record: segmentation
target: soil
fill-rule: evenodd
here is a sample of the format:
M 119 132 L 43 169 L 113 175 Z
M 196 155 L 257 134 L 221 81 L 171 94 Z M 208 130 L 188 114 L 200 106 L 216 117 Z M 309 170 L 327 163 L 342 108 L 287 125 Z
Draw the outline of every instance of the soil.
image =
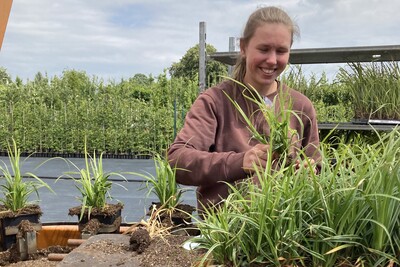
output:
M 92 208 L 89 213 L 89 209 L 85 209 L 84 213 L 81 219 L 82 206 L 77 206 L 69 209 L 69 215 L 78 217 L 79 224 L 79 228 L 82 233 L 89 235 L 94 235 L 100 233 L 105 233 L 118 232 L 119 227 L 121 223 L 121 211 L 123 208 L 123 203 L 118 203 L 116 204 L 107 204 L 101 209 L 96 208 Z
M 118 214 L 121 210 L 123 208 L 123 204 L 122 203 L 118 203 L 116 204 L 106 204 L 105 208 L 100 209 L 96 208 L 95 207 L 91 209 L 90 214 L 88 214 L 88 209 L 85 209 L 85 211 L 84 216 L 88 217 L 90 220 L 90 217 L 101 216 L 114 216 Z M 79 217 L 81 215 L 82 207 L 83 206 L 77 206 L 69 209 L 69 211 L 68 215 L 72 216 L 76 216 L 75 215 Z
M 201 255 L 200 251 L 188 251 L 181 246 L 190 236 L 171 235 L 163 237 L 153 238 L 146 248 L 140 253 L 133 251 L 128 243 L 124 244 L 116 242 L 111 242 L 106 239 L 91 243 L 81 248 L 85 243 L 74 249 L 67 247 L 52 247 L 46 250 L 38 251 L 37 255 L 31 255 L 31 259 L 14 263 L 10 263 L 4 260 L 10 252 L 0 252 L 0 264 L 1 266 L 24 267 L 55 267 L 61 263 L 58 261 L 51 261 L 47 258 L 50 253 L 59 253 L 64 254 L 69 252 L 71 256 L 75 251 L 89 255 L 94 254 L 99 260 L 103 257 L 115 260 L 119 258 L 122 259 L 116 264 L 111 264 L 106 266 L 126 266 L 149 267 L 189 267 L 194 265 L 199 259 Z M 130 262 L 133 259 L 137 260 L 138 265 L 135 265 Z M 85 262 L 83 259 L 77 259 L 81 262 Z M 107 234 L 99 236 L 109 236 Z M 65 266 L 74 266 L 68 264 Z M 81 266 L 87 266 L 83 264 Z
M 150 245 L 151 238 L 149 232 L 146 230 L 142 228 L 139 228 L 131 234 L 130 241 L 129 240 L 130 245 L 130 249 L 133 251 L 135 251 L 140 254 L 144 252 L 146 248 Z
M 170 215 L 166 212 L 161 212 L 159 216 L 163 219 L 168 218 L 173 222 L 176 224 L 178 224 L 186 222 L 191 222 L 191 217 L 192 213 L 196 210 L 196 208 L 190 205 L 186 204 L 178 204 L 174 209 L 172 213 Z M 153 202 L 149 209 L 148 215 L 150 216 L 153 210 L 163 210 L 162 205 L 158 202 Z
M 149 267 L 159 267 L 163 266 L 176 267 L 193 266 L 199 259 L 201 255 L 201 251 L 190 251 L 183 248 L 182 244 L 191 237 L 185 229 L 191 226 L 188 214 L 191 214 L 194 210 L 193 206 L 183 205 L 172 215 L 164 216 L 161 223 L 162 227 L 169 227 L 167 232 L 160 232 L 164 234 L 154 236 L 154 232 L 150 234 L 146 228 L 154 225 L 139 223 L 136 229 L 131 229 L 123 234 L 102 234 L 94 235 L 78 247 L 50 247 L 44 250 L 39 250 L 35 253 L 28 256 L 28 260 L 20 261 L 18 251 L 14 244 L 8 251 L 0 251 L 0 266 L 27 267 L 77 266 L 75 261 L 73 265 L 64 262 L 69 258 L 78 258 L 78 266 L 126 266 Z M 84 226 L 97 228 L 98 224 L 97 220 L 89 220 Z M 30 231 L 30 225 L 23 222 L 19 227 L 21 232 Z M 70 208 L 70 215 L 80 215 L 81 207 Z M 171 228 L 176 232 L 177 226 L 186 228 L 179 234 L 170 234 Z M 60 262 L 55 260 L 48 255 L 56 255 L 60 254 L 65 259 Z M 115 214 L 115 207 L 108 210 L 111 215 Z M 99 211 L 92 210 L 91 216 L 97 215 Z M 180 220 L 172 222 L 172 218 L 177 218 Z M 121 206 L 116 208 L 121 210 Z M 184 212 L 179 212 L 179 210 L 184 210 Z
M 186 250 L 182 246 L 183 243 L 191 237 L 188 236 L 171 235 L 164 239 L 160 238 L 153 239 L 148 248 L 144 249 L 146 250 L 138 256 L 141 262 L 141 267 L 167 266 L 172 267 L 189 267 L 194 265 L 200 259 L 203 254 L 199 250 L 191 251 Z
M 15 212 L 12 211 L 7 208 L 3 205 L 0 205 L 0 219 L 7 218 L 12 218 L 21 215 L 28 215 L 33 214 L 42 215 L 42 212 L 39 206 L 35 204 L 31 204 L 33 205 L 28 205 L 25 207 Z
M 155 218 L 160 221 L 160 226 L 163 227 L 168 228 L 172 231 L 180 231 L 178 230 L 184 231 L 187 235 L 194 236 L 199 234 L 198 231 L 193 229 L 192 218 L 191 216 L 196 209 L 195 207 L 187 204 L 178 204 L 175 208 L 171 210 L 163 209 L 162 205 L 158 202 L 153 202 L 151 206 L 149 207 L 147 215 Z
M 58 262 L 53 261 L 49 261 L 47 257 L 51 253 L 57 253 L 63 254 L 71 252 L 73 249 L 70 247 L 64 247 L 58 246 L 50 247 L 44 250 L 38 250 L 37 253 L 29 255 L 29 259 L 24 261 L 20 261 L 16 255 L 18 254 L 17 250 L 15 246 L 12 246 L 9 250 L 0 252 L 0 266 L 7 266 L 30 267 L 34 267 L 32 266 L 41 267 L 49 267 L 56 266 Z

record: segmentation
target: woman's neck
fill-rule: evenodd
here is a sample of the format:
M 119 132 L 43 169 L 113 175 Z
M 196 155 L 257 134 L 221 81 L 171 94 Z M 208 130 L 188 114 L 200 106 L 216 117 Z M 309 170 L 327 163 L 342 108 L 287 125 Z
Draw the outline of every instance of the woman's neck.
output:
M 277 93 L 278 84 L 276 80 L 274 82 L 267 87 L 265 87 L 260 90 L 258 90 L 258 93 L 263 96 L 268 96 L 275 93 L 276 91 Z

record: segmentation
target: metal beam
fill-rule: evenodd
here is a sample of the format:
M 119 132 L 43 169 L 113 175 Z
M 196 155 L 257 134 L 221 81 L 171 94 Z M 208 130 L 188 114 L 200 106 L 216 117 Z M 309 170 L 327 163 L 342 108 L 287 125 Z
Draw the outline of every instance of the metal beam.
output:
M 293 49 L 291 50 L 289 62 L 292 64 L 310 64 L 333 63 L 363 62 L 382 61 L 400 61 L 400 45 L 390 45 L 386 46 L 373 46 L 351 47 L 321 48 Z M 229 65 L 235 65 L 239 52 L 218 52 L 209 56 L 210 58 Z
M 318 123 L 318 129 L 321 130 L 343 130 L 364 131 L 371 131 L 375 130 L 380 131 L 391 131 L 395 129 L 396 127 L 399 128 L 400 124 L 362 124 L 345 122 L 342 122 L 338 123 Z

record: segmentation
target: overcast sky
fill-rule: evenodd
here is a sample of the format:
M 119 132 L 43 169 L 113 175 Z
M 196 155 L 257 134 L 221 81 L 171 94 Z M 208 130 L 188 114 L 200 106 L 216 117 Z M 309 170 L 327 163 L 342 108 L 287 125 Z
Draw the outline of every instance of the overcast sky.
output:
M 220 52 L 229 51 L 229 37 L 240 37 L 245 23 L 250 13 L 260 6 L 275 5 L 287 11 L 300 27 L 301 38 L 295 42 L 292 48 L 318 48 L 355 46 L 400 45 L 400 0 L 292 0 L 262 1 L 240 0 L 34 0 L 14 0 L 0 54 L 0 66 L 5 68 L 14 80 L 17 75 L 24 80 L 32 80 L 37 72 L 47 73 L 49 77 L 62 74 L 63 70 L 74 69 L 108 80 L 118 81 L 122 78 L 132 77 L 136 73 L 159 75 L 174 62 L 178 62 L 187 50 L 199 42 L 199 22 L 206 22 L 207 43 L 212 45 Z

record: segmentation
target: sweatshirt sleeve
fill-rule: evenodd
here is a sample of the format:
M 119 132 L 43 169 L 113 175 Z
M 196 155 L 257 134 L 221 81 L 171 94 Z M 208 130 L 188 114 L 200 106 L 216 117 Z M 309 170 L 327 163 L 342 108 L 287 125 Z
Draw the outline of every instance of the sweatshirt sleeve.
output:
M 236 180 L 245 178 L 246 174 L 242 168 L 244 153 L 228 152 L 214 152 L 215 142 L 218 123 L 218 106 L 210 95 L 203 93 L 195 101 L 185 119 L 185 124 L 168 150 L 168 156 L 171 166 L 177 167 L 176 179 L 178 183 L 195 186 L 207 185 L 221 181 L 232 182 Z
M 303 140 L 302 145 L 305 150 L 305 154 L 309 157 L 314 159 L 317 163 L 320 159 L 319 146 L 319 133 L 317 119 L 317 115 L 314 107 L 311 102 L 310 100 L 307 106 L 307 111 L 305 112 L 307 115 L 303 121 L 303 122 L 305 126 Z

